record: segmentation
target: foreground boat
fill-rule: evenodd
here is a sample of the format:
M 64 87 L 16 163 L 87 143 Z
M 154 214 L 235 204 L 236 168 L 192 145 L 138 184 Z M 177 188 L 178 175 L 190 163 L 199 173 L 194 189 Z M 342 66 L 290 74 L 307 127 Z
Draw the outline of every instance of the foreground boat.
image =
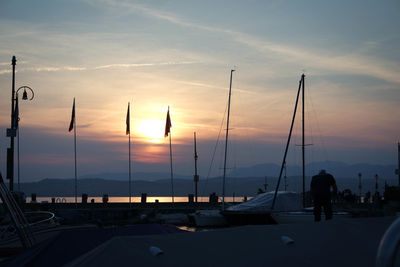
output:
M 188 213 L 189 224 L 192 225 L 199 227 L 223 226 L 229 225 L 228 224 L 228 222 L 220 210 L 199 210 L 193 213 L 189 214 Z
M 314 222 L 314 219 L 313 208 L 307 208 L 300 211 L 282 212 L 274 212 L 270 214 L 276 223 L 281 224 L 305 223 L 310 223 Z M 337 211 L 338 212 L 333 212 L 333 216 L 332 220 L 335 221 L 351 218 L 353 218 L 352 217 L 351 213 L 347 212 L 343 212 Z
M 274 209 L 271 209 L 271 205 L 274 200 L 275 191 L 264 193 L 258 195 L 254 198 L 244 203 L 230 207 L 223 213 L 229 223 L 234 225 L 257 224 L 285 224 L 310 222 L 314 222 L 313 207 L 303 209 L 302 206 L 300 194 L 294 192 L 282 191 L 278 191 L 276 196 Z M 353 216 L 348 212 L 333 212 L 333 220 L 339 220 L 345 218 L 350 218 Z

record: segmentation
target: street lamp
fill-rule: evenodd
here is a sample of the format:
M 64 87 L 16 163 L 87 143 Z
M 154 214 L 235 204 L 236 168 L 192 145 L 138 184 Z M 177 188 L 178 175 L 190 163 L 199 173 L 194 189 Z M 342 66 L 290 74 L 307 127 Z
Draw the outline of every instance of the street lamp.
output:
M 32 100 L 34 97 L 34 93 L 33 89 L 28 86 L 22 86 L 18 88 L 16 92 L 16 96 L 15 98 L 16 100 L 18 98 L 18 94 L 19 90 L 24 89 L 23 96 L 22 95 L 22 100 Z M 28 89 L 31 93 L 32 94 L 31 98 L 28 99 L 28 94 L 26 90 Z
M 10 146 L 7 150 L 7 177 L 10 181 L 10 186 L 9 184 L 10 191 L 14 191 L 14 139 L 17 134 L 19 116 L 18 115 L 19 111 L 18 110 L 18 90 L 25 89 L 22 96 L 22 100 L 28 100 L 28 96 L 27 90 L 31 92 L 33 96 L 29 100 L 32 100 L 34 96 L 34 92 L 30 87 L 26 86 L 21 86 L 15 92 L 15 71 L 16 61 L 17 61 L 14 55 L 12 58 L 12 80 L 11 115 L 11 127 L 7 129 L 7 134 L 6 132 L 7 137 L 10 137 Z M 19 183 L 19 176 L 18 181 Z M 19 164 L 19 159 L 18 162 Z M 18 173 L 19 175 L 19 170 Z
M 361 204 L 362 192 L 362 187 L 361 180 L 362 174 L 360 173 L 358 173 L 359 183 L 359 187 L 358 185 L 359 189 L 359 194 L 360 202 Z
M 20 191 L 20 146 L 19 127 L 19 119 L 20 121 L 19 114 L 19 110 L 16 105 L 15 112 L 14 116 L 15 116 L 16 123 L 15 127 L 17 132 L 17 163 L 18 179 L 18 183 L 17 181 L 18 187 L 18 191 Z M 17 89 L 17 90 L 15 94 L 15 100 L 17 104 L 18 100 L 18 92 L 22 89 L 24 89 L 22 97 L 22 100 L 27 100 L 31 101 L 34 97 L 34 93 L 33 89 L 28 86 L 22 86 Z M 28 99 L 28 95 L 27 90 L 31 92 L 31 98 Z

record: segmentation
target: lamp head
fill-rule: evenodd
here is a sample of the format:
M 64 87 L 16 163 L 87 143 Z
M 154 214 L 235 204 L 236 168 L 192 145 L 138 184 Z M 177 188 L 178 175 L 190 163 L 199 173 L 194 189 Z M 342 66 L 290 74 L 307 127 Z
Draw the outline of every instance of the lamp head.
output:
M 28 100 L 28 98 L 27 93 L 25 88 L 23 94 L 22 99 L 24 100 Z

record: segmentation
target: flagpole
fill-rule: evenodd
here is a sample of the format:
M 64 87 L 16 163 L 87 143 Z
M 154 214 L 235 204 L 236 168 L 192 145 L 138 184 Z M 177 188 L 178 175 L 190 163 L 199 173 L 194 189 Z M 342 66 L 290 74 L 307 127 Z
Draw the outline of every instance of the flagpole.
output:
M 130 115 L 128 115 L 128 119 L 129 121 L 127 122 L 129 126 L 129 133 L 128 131 L 129 137 L 129 150 L 128 148 L 129 154 L 128 152 L 129 156 L 129 208 L 130 208 L 132 204 L 131 197 L 132 199 L 131 182 L 131 137 L 130 120 Z M 128 114 L 130 113 L 129 106 L 129 102 L 128 105 Z
M 164 137 L 170 136 L 169 137 L 170 156 L 170 163 L 171 181 L 171 191 L 172 203 L 174 203 L 174 197 L 173 178 L 173 173 L 172 154 L 172 134 L 170 129 L 172 126 L 170 117 L 169 112 L 169 105 L 168 108 L 166 121 L 166 124 Z
M 172 203 L 174 203 L 174 194 L 173 177 L 173 172 L 172 155 L 172 149 L 171 134 L 172 136 L 171 131 L 169 135 L 170 152 L 170 164 L 171 178 L 171 182 L 172 198 Z
M 74 159 L 75 165 L 74 163 L 75 167 L 75 203 L 77 206 L 77 165 L 76 148 L 76 119 L 74 119 L 74 149 Z
M 129 154 L 129 206 L 131 209 L 131 139 L 130 130 L 129 132 L 129 150 L 128 148 Z

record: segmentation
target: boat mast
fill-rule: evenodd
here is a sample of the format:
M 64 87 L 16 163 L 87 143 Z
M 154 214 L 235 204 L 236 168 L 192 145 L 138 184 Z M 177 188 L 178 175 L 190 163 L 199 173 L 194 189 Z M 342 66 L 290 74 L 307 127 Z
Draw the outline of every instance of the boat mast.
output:
M 282 176 L 283 171 L 286 164 L 286 158 L 290 142 L 293 128 L 296 115 L 297 108 L 298 104 L 299 97 L 302 86 L 303 81 L 304 77 L 303 78 L 304 74 L 303 73 L 301 80 L 300 79 L 299 84 L 294 110 L 292 120 L 289 133 L 287 142 L 281 167 L 280 172 L 275 191 L 274 196 L 271 207 L 271 210 L 275 209 L 274 208 L 275 203 L 280 183 Z
M 228 102 L 227 123 L 226 133 L 225 148 L 224 162 L 223 175 L 223 179 L 222 198 L 222 210 L 224 210 L 225 206 L 225 188 L 226 170 L 227 152 L 228 139 L 229 127 L 230 109 L 231 94 L 232 82 L 232 75 L 234 71 L 235 70 L 231 70 L 230 79 L 230 84 Z
M 304 80 L 305 76 L 303 73 L 301 77 L 302 89 L 302 188 L 303 204 L 303 208 L 307 207 L 306 206 L 305 191 L 305 141 L 304 132 L 305 118 L 304 114 L 305 106 L 305 101 L 304 94 L 305 96 L 304 84 Z
M 198 157 L 196 143 L 196 132 L 194 132 L 194 151 L 195 169 L 194 181 L 195 187 L 195 201 L 197 204 L 198 200 L 198 186 L 199 176 L 197 172 L 197 163 Z

